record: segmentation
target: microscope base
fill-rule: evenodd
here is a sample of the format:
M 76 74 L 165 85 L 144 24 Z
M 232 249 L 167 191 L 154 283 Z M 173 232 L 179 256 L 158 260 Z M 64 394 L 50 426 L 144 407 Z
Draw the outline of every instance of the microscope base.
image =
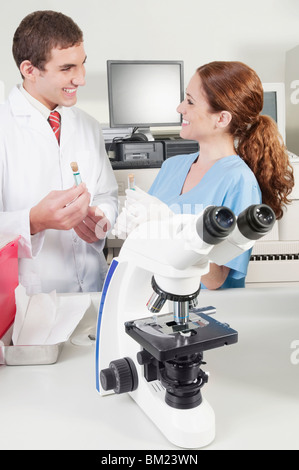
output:
M 134 400 L 144 412 L 170 442 L 178 447 L 190 449 L 202 448 L 210 444 L 215 439 L 215 415 L 213 409 L 204 398 L 200 405 L 195 408 L 187 410 L 176 409 L 171 407 L 165 403 L 165 390 L 159 381 L 144 384 L 134 392 L 129 393 Z

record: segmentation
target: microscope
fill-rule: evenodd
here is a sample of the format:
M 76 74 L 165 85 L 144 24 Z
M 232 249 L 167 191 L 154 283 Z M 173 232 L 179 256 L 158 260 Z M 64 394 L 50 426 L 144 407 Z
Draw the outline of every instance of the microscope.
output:
M 209 314 L 215 312 L 213 307 L 198 308 L 198 297 L 200 292 L 201 276 L 209 272 L 210 262 L 222 265 L 252 247 L 256 240 L 267 234 L 274 226 L 275 216 L 270 206 L 260 204 L 249 207 L 236 218 L 233 212 L 225 207 L 210 206 L 198 215 L 176 215 L 143 223 L 130 234 L 124 243 L 118 258 L 114 258 L 106 277 L 101 299 L 97 325 L 96 356 L 96 386 L 100 395 L 128 393 L 172 444 L 184 448 L 201 448 L 211 443 L 215 436 L 215 416 L 212 408 L 202 395 L 202 387 L 208 382 L 208 374 L 202 370 L 204 351 L 236 343 L 238 339 L 238 333 L 227 325 L 219 322 Z

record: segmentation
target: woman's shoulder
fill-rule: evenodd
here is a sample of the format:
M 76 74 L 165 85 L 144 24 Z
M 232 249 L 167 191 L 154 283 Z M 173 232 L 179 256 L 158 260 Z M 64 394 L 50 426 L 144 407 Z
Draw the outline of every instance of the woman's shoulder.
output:
M 255 176 L 253 172 L 243 159 L 239 156 L 238 155 L 234 155 L 234 156 L 224 158 L 222 161 L 223 167 L 225 167 L 226 171 L 224 175 L 228 172 L 229 172 L 231 177 L 236 179 L 256 180 Z

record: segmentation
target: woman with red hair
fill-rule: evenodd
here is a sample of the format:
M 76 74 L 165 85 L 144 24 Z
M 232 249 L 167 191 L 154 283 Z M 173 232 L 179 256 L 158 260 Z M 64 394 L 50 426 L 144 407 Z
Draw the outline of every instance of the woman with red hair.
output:
M 200 153 L 172 157 L 165 161 L 149 192 L 172 209 L 173 212 L 195 213 L 209 205 L 224 206 L 228 207 L 238 216 L 244 209 L 253 204 L 265 203 L 271 206 L 278 220 L 283 216 L 283 206 L 289 202 L 288 197 L 294 185 L 293 171 L 289 164 L 288 154 L 275 122 L 269 117 L 261 114 L 263 107 L 263 89 L 262 84 L 256 72 L 241 62 L 218 62 L 208 63 L 198 68 L 188 85 L 185 99 L 177 108 L 183 119 L 181 138 L 199 141 Z M 202 277 L 202 284 L 207 288 L 245 287 L 245 278 L 250 257 L 250 250 L 231 261 L 225 266 L 210 264 L 210 272 Z

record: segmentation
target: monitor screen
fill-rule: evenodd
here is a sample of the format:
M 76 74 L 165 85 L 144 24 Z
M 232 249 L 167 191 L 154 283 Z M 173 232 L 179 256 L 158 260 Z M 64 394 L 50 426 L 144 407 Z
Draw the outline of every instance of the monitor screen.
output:
M 285 143 L 285 88 L 283 83 L 263 83 L 264 95 L 264 104 L 262 114 L 270 116 L 273 120 L 277 123 L 278 129 Z
M 111 60 L 107 62 L 109 105 L 110 127 L 146 127 L 181 126 L 181 115 L 175 110 L 184 98 L 183 61 L 121 61 Z
M 267 91 L 269 92 L 264 92 L 264 104 L 262 112 L 262 114 L 272 117 L 275 121 L 277 124 L 277 93 L 274 91 Z

